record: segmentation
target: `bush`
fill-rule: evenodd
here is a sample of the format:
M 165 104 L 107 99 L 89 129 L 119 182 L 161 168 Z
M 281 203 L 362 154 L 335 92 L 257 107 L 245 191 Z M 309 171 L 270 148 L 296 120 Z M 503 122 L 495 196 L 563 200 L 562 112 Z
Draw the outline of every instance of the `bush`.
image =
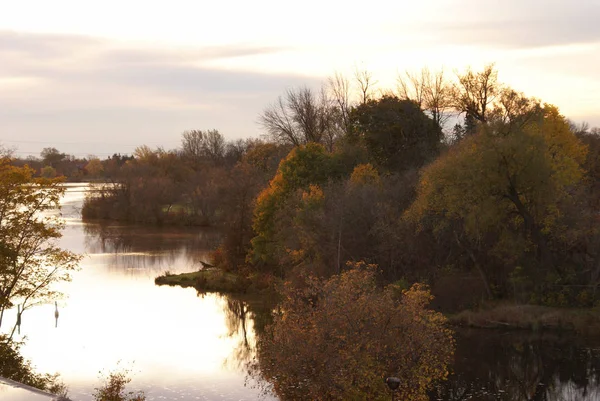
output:
M 135 393 L 132 391 L 126 392 L 125 389 L 126 385 L 131 382 L 128 371 L 117 371 L 113 372 L 110 372 L 104 380 L 103 386 L 95 389 L 93 396 L 95 401 L 145 401 L 146 398 L 143 392 L 139 391 Z
M 389 398 L 389 391 L 382 378 L 393 376 L 401 378 L 398 400 L 424 400 L 428 389 L 434 381 L 444 379 L 453 353 L 453 340 L 444 316 L 427 308 L 431 295 L 426 287 L 416 284 L 397 298 L 393 288 L 380 289 L 376 284 L 376 270 L 359 262 L 346 272 L 325 281 L 307 277 L 304 288 L 300 289 L 286 285 L 281 312 L 267 329 L 257 348 L 258 354 L 257 362 L 250 367 L 251 374 L 267 382 L 264 389 L 271 388 L 281 400 L 312 399 L 342 400 L 361 399 L 379 400 Z

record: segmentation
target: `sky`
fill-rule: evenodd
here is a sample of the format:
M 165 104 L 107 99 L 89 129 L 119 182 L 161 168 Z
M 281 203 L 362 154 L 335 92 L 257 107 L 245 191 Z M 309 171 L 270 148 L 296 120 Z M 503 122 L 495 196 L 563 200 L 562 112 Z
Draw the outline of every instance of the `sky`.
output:
M 0 0 L 0 144 L 14 149 L 18 157 L 37 156 L 45 146 L 78 156 L 96 155 L 103 158 L 114 153 L 131 153 L 139 145 L 171 149 L 179 146 L 182 131 L 190 129 L 217 129 L 228 139 L 258 137 L 262 133 L 257 116 L 289 88 L 305 86 L 317 88 L 336 72 L 351 76 L 356 68 L 370 71 L 380 89 L 393 88 L 400 72 L 443 68 L 450 75 L 469 66 L 476 70 L 495 62 L 501 81 L 528 95 L 558 106 L 564 115 L 577 122 L 585 121 L 600 127 L 600 0 L 423 0 L 412 2 L 381 0 L 354 2 L 331 0 L 278 1 L 126 0 Z

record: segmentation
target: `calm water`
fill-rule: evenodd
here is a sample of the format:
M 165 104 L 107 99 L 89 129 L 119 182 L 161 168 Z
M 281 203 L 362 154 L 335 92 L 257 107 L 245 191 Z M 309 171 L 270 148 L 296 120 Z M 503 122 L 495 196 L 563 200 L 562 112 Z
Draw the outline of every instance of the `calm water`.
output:
M 58 302 L 60 314 L 57 328 L 54 319 L 54 305 L 43 305 L 27 311 L 22 318 L 21 334 L 27 339 L 22 351 L 25 357 L 31 359 L 40 372 L 58 372 L 69 386 L 71 398 L 76 401 L 90 400 L 94 388 L 99 382 L 99 372 L 119 367 L 132 370 L 132 388 L 145 390 L 149 400 L 256 400 L 260 395 L 251 382 L 247 383 L 244 368 L 245 359 L 251 356 L 245 344 L 252 346 L 254 341 L 253 316 L 249 313 L 240 318 L 237 303 L 218 295 L 199 296 L 194 289 L 154 285 L 154 278 L 165 271 L 184 272 L 196 270 L 200 267 L 199 260 L 207 260 L 207 252 L 219 242 L 218 234 L 210 230 L 175 228 L 160 229 L 113 224 L 105 226 L 83 223 L 80 218 L 80 210 L 85 193 L 85 187 L 69 186 L 63 205 L 62 213 L 67 222 L 60 244 L 64 248 L 86 255 L 72 281 L 59 286 L 66 296 Z M 15 319 L 14 313 L 7 316 L 6 326 Z
M 184 272 L 199 269 L 199 260 L 207 260 L 207 252 L 219 243 L 219 234 L 210 230 L 174 228 L 158 229 L 140 226 L 87 224 L 82 222 L 79 214 L 85 187 L 69 186 L 61 211 L 67 222 L 60 246 L 86 255 L 72 281 L 60 286 L 66 297 L 58 302 L 60 314 L 57 328 L 54 321 L 54 305 L 42 305 L 23 314 L 21 333 L 27 340 L 23 353 L 43 372 L 59 372 L 70 388 L 70 397 L 76 401 L 90 400 L 100 372 L 120 367 L 132 371 L 132 388 L 145 390 L 149 400 L 276 400 L 271 397 L 261 397 L 260 391 L 246 378 L 244 364 L 252 355 L 251 349 L 255 340 L 253 308 L 240 301 L 216 295 L 199 296 L 194 289 L 154 286 L 154 278 L 165 271 Z M 541 334 L 489 331 L 458 331 L 457 336 L 457 353 L 450 378 L 432 393 L 431 400 L 470 400 L 474 401 L 535 400 L 541 401 L 600 400 L 600 340 Z M 6 324 L 14 320 L 14 313 L 7 316 Z

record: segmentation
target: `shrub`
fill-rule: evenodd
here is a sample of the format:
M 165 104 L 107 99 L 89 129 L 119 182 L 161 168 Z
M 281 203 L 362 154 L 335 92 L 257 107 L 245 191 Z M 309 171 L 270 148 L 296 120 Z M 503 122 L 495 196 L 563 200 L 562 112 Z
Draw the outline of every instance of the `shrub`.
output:
M 258 359 L 250 368 L 251 374 L 264 380 L 265 388 L 271 388 L 282 400 L 313 399 L 318 400 L 389 399 L 389 391 L 382 378 L 393 376 L 401 378 L 398 400 L 425 400 L 427 390 L 435 380 L 445 379 L 453 351 L 452 332 L 446 328 L 446 319 L 440 314 L 427 308 L 431 297 L 426 286 L 416 284 L 397 298 L 393 288 L 380 289 L 376 284 L 376 269 L 359 262 L 346 272 L 325 281 L 307 277 L 304 288 L 300 289 L 286 285 L 281 311 L 258 344 Z

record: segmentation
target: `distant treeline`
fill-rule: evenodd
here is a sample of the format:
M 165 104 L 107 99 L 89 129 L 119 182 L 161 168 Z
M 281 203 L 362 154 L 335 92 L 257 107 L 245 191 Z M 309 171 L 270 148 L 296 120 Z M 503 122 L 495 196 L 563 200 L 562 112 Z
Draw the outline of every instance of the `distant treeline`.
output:
M 99 181 L 109 180 L 117 175 L 121 166 L 127 161 L 133 159 L 132 156 L 117 154 L 116 153 L 104 160 L 92 155 L 82 158 L 64 153 L 53 147 L 47 147 L 42 150 L 39 157 L 32 156 L 25 158 L 12 158 L 12 164 L 19 167 L 27 165 L 34 170 L 37 176 L 47 178 L 64 177 L 68 182 Z M 10 150 L 4 150 L 10 154 Z
M 417 281 L 430 283 L 439 304 L 450 310 L 467 307 L 486 298 L 510 298 L 543 304 L 592 306 L 598 301 L 597 287 L 600 281 L 600 130 L 570 123 L 556 108 L 500 84 L 492 64 L 481 71 L 467 70 L 454 75 L 427 71 L 401 76 L 395 90 L 376 90 L 373 78 L 366 72 L 358 72 L 352 81 L 336 74 L 319 92 L 309 88 L 291 88 L 261 114 L 260 120 L 266 134 L 263 140 L 226 141 L 217 130 L 184 131 L 179 150 L 151 149 L 144 145 L 114 170 L 101 161 L 109 186 L 86 201 L 83 216 L 160 224 L 220 225 L 226 234 L 222 247 L 215 252 L 215 262 L 230 270 L 242 269 L 274 273 L 294 282 L 310 273 L 327 278 L 345 269 L 347 261 L 362 261 L 378 265 L 384 281 L 408 284 Z

